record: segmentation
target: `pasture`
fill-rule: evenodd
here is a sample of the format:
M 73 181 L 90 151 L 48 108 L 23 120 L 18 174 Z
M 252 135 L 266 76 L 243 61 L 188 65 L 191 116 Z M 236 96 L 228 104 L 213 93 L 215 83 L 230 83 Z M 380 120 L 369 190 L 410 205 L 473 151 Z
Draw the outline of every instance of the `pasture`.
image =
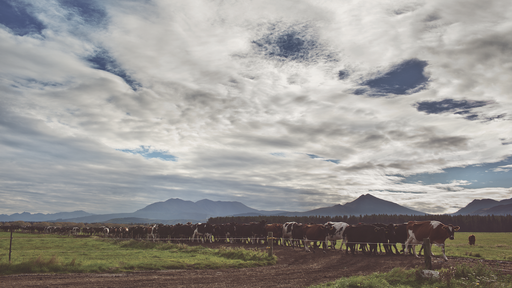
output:
M 512 261 L 512 233 L 506 232 L 499 232 L 495 233 L 485 232 L 477 232 L 473 233 L 469 232 L 456 232 L 454 241 L 448 239 L 445 241 L 446 247 L 446 255 L 449 257 L 461 257 L 478 259 L 493 260 Z M 468 237 L 471 235 L 475 235 L 476 239 L 476 245 L 472 246 L 468 245 Z M 434 246 L 432 248 L 433 253 L 437 256 L 442 254 L 440 247 Z
M 12 256 L 12 264 L 9 264 L 8 255 L 10 233 L 0 231 L 0 274 L 38 273 L 55 272 L 61 273 L 82 272 L 114 272 L 140 270 L 187 269 L 242 268 L 276 264 L 276 257 L 269 258 L 267 253 L 253 249 L 211 249 L 200 246 L 189 246 L 181 244 L 159 243 L 132 240 L 124 241 L 94 237 L 80 238 L 49 234 L 35 234 L 13 233 Z

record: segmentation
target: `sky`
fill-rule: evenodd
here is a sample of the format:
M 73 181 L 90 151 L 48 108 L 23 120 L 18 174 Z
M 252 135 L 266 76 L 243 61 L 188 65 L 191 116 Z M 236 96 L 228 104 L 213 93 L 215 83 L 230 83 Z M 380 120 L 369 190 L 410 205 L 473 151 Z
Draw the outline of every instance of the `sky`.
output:
M 0 1 L 0 214 L 28 212 L 50 213 L 81 210 L 98 214 L 133 212 L 152 203 L 173 198 L 188 200 L 238 201 L 259 210 L 303 211 L 351 202 L 364 193 L 427 213 L 453 213 L 475 199 L 512 199 L 512 5 L 506 0 L 350 1 L 259 0 L 255 1 L 81 0 Z

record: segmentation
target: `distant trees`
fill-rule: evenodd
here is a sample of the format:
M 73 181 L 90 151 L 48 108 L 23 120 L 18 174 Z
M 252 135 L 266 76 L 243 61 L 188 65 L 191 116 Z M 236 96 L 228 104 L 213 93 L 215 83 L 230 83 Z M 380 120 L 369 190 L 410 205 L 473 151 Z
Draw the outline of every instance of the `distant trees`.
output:
M 502 216 L 489 215 L 485 216 L 463 215 L 400 215 L 374 214 L 372 215 L 350 216 L 346 215 L 342 216 L 298 216 L 294 217 L 286 216 L 275 216 L 221 217 L 209 218 L 208 223 L 213 224 L 222 224 L 235 222 L 240 223 L 258 222 L 265 219 L 268 223 L 282 223 L 294 221 L 301 223 L 309 223 L 322 224 L 329 221 L 338 222 L 345 222 L 351 224 L 365 223 L 369 224 L 376 223 L 382 223 L 387 224 L 392 223 L 396 224 L 403 223 L 410 221 L 415 221 L 436 220 L 446 224 L 452 224 L 461 227 L 461 232 L 512 232 L 512 215 Z

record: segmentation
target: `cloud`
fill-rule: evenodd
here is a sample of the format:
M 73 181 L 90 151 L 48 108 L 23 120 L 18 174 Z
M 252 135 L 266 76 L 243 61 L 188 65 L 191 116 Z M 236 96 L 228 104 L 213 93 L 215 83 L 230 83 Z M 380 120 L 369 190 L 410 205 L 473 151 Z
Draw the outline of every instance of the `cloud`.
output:
M 505 166 L 502 166 L 492 169 L 494 172 L 508 172 L 512 169 L 512 165 L 503 165 Z
M 378 196 L 423 211 L 453 211 L 472 197 L 507 198 L 505 187 L 494 187 L 475 172 L 475 179 L 447 177 L 451 181 L 402 181 L 415 175 L 452 174 L 457 167 L 478 167 L 499 174 L 504 172 L 485 168 L 485 163 L 497 163 L 512 156 L 510 115 L 510 43 L 510 18 L 499 0 L 484 5 L 478 2 L 408 1 L 338 2 L 284 1 L 202 1 L 186 2 L 152 1 L 49 1 L 33 2 L 0 2 L 15 18 L 4 18 L 0 30 L 0 92 L 0 127 L 2 133 L 0 161 L 10 164 L 1 170 L 1 196 L 11 202 L 0 207 L 5 214 L 30 210 L 51 213 L 66 207 L 94 212 L 130 212 L 151 203 L 177 197 L 188 200 L 237 200 L 257 209 L 306 210 L 350 201 L 368 191 L 380 191 Z M 494 169 L 508 169 L 504 162 Z M 42 210 L 31 199 L 44 204 Z

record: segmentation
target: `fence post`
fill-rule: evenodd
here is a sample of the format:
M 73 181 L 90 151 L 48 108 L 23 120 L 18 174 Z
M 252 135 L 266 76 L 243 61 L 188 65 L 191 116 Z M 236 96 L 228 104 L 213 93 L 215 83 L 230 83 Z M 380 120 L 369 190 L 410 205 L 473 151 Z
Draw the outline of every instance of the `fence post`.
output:
M 12 226 L 11 229 L 10 238 L 9 253 L 9 264 L 11 264 L 11 259 L 12 243 L 13 235 Z
M 424 255 L 426 269 L 431 270 L 432 270 L 431 251 L 431 247 L 430 243 L 429 238 L 425 238 L 423 239 Z
M 271 257 L 273 256 L 273 232 L 268 232 L 268 234 L 267 241 L 269 246 L 267 247 L 268 251 L 268 256 Z

